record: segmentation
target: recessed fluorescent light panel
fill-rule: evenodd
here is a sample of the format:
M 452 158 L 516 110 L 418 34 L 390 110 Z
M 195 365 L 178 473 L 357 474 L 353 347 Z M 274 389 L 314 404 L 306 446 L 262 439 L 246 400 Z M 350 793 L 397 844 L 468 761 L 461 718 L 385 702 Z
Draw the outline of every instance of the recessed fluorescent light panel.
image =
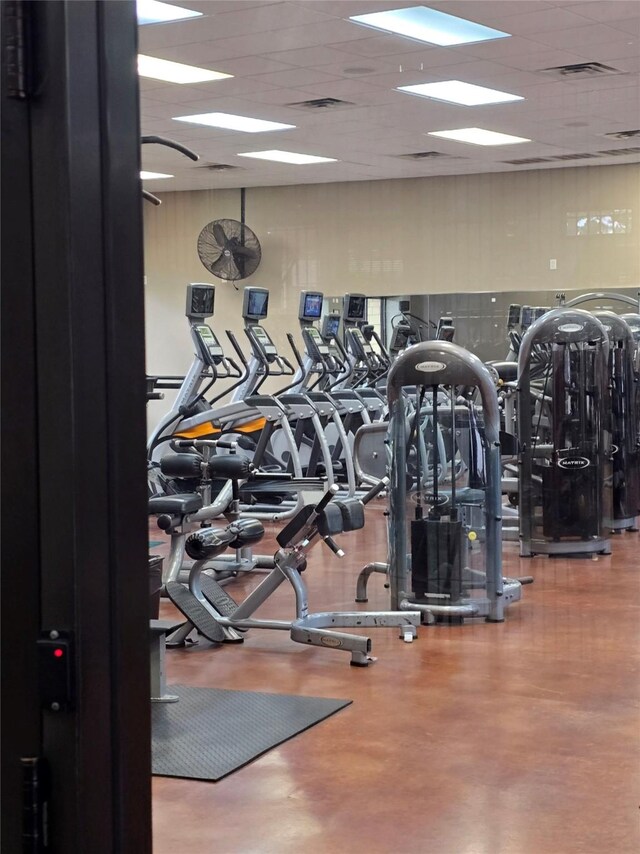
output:
M 228 74 L 188 65 L 145 55 L 138 55 L 138 72 L 140 76 L 178 84 L 187 84 L 203 82 L 228 78 L 233 76 Z
M 512 94 L 456 80 L 429 83 L 397 87 L 399 90 L 407 93 L 450 103 L 468 106 L 507 103 L 524 99 L 522 96 Z
M 174 120 L 214 127 L 251 133 L 256 133 L 296 128 L 292 125 L 229 114 L 220 112 L 208 113 L 188 116 L 174 117 Z
M 140 177 L 142 180 L 163 179 L 173 178 L 175 175 L 169 174 L 152 172 L 148 171 L 140 171 Z
M 310 155 L 278 150 L 266 150 L 264 151 L 249 152 L 238 154 L 238 156 L 266 160 L 291 164 L 302 165 L 329 162 L 337 162 L 335 158 L 330 158 Z
M 471 144 L 487 146 L 503 145 L 530 142 L 530 139 L 488 130 L 480 128 L 473 127 L 451 130 L 447 130 L 435 132 L 428 132 L 429 135 Z
M 409 8 L 370 13 L 351 17 L 354 22 L 416 40 L 441 46 L 460 45 L 508 37 L 510 34 L 461 18 L 423 6 L 415 6 Z
M 137 0 L 137 19 L 139 25 L 168 22 L 202 16 L 201 12 L 191 10 L 156 0 Z

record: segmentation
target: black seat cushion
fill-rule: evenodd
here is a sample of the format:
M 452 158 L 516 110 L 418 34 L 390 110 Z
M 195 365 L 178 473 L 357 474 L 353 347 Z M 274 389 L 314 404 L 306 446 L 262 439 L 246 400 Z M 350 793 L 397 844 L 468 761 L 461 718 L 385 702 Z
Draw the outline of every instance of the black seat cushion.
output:
M 161 496 L 157 496 L 149 499 L 148 504 L 148 509 L 149 515 L 156 515 L 167 514 L 173 516 L 181 516 L 195 512 L 203 507 L 201 495 L 190 493 Z

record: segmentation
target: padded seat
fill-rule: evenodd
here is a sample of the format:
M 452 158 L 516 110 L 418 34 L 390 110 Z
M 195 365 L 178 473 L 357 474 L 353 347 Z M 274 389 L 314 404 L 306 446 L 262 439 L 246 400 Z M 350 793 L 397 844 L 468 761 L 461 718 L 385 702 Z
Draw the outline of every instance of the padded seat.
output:
M 456 490 L 456 502 L 460 504 L 475 505 L 483 505 L 485 498 L 485 494 L 483 489 L 474 489 L 469 487 L 465 487 L 460 489 Z
M 183 516 L 197 511 L 203 507 L 201 495 L 192 493 L 161 496 L 157 496 L 149 499 L 148 504 L 148 511 L 149 515 L 156 515 L 167 514 L 173 516 Z
M 485 498 L 484 489 L 475 489 L 468 487 L 456 488 L 456 506 L 461 505 L 483 505 Z M 447 501 L 443 503 L 445 506 L 451 502 L 451 489 L 439 489 L 439 495 L 446 497 Z
M 517 362 L 503 361 L 493 360 L 488 363 L 496 370 L 500 379 L 504 382 L 514 382 L 517 380 L 518 364 Z

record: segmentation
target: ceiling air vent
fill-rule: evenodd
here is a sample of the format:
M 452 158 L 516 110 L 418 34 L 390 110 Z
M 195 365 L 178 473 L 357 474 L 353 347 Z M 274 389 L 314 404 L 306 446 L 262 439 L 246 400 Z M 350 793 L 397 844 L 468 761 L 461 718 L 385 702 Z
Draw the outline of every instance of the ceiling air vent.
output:
M 540 163 L 547 162 L 551 162 L 551 158 L 539 157 L 534 157 L 530 158 L 526 158 L 503 161 L 502 162 L 506 164 L 513 165 L 527 165 Z
M 454 157 L 443 152 L 433 151 L 422 151 L 413 153 L 397 155 L 395 156 L 405 159 L 418 160 L 435 158 L 442 157 Z
M 353 103 L 340 100 L 335 98 L 327 97 L 298 102 L 288 104 L 287 106 L 295 108 L 313 110 L 317 110 L 332 109 L 350 106 L 354 106 Z
M 237 166 L 228 164 L 220 163 L 206 163 L 198 166 L 195 168 L 203 169 L 209 171 L 216 172 L 220 172 L 234 170 L 242 168 Z
M 634 130 L 629 130 L 606 133 L 605 132 L 604 136 L 609 138 L 621 140 L 625 140 L 640 137 L 640 129 L 636 129 Z
M 598 152 L 598 154 L 605 156 L 619 156 L 640 154 L 640 147 L 630 147 L 618 149 L 604 150 Z
M 559 160 L 561 161 L 576 160 L 596 158 L 601 155 L 594 153 L 574 153 L 576 154 L 571 154 L 555 155 L 549 158 L 550 159 L 555 161 Z
M 542 69 L 540 71 L 544 73 L 554 74 L 563 77 L 590 77 L 623 74 L 624 72 L 598 62 L 586 62 Z

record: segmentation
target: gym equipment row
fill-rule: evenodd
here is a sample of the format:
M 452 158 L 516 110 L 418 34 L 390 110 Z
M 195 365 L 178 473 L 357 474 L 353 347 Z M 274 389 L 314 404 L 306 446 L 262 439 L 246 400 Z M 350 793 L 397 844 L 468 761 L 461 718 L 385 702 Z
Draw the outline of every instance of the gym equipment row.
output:
M 299 309 L 301 350 L 289 332 L 292 360 L 281 354 L 263 324 L 268 317 L 269 291 L 263 288 L 244 288 L 243 315 L 250 354 L 247 358 L 232 332 L 225 333 L 234 353 L 227 355 L 207 320 L 214 315 L 214 286 L 196 283 L 187 288 L 187 315 L 195 356 L 187 376 L 147 378 L 152 399 L 165 388 L 177 389 L 177 398 L 149 439 L 150 479 L 157 494 L 150 497 L 150 512 L 171 538 L 171 552 L 163 578 L 164 589 L 187 621 L 169 633 L 169 645 L 182 644 L 199 633 L 217 643 L 241 643 L 248 628 L 286 629 L 293 641 L 348 650 L 357 666 L 369 663 L 370 639 L 330 631 L 336 626 L 383 625 L 400 627 L 404 640 L 413 639 L 418 623 L 500 622 L 532 577 L 510 578 L 502 575 L 502 540 L 518 539 L 521 556 L 609 553 L 612 533 L 635 529 L 640 502 L 638 349 L 640 314 L 590 313 L 566 304 L 557 308 L 512 306 L 509 313 L 509 352 L 506 361 L 486 364 L 451 341 L 456 331 L 450 316 L 433 325 L 404 312 L 394 325 L 388 350 L 367 319 L 367 299 L 362 293 L 345 295 L 342 312 L 325 312 L 322 292 L 302 292 Z M 332 537 L 364 525 L 364 504 L 385 489 L 388 494 L 388 557 L 365 566 L 357 580 L 356 601 L 365 603 L 371 575 L 384 574 L 390 593 L 390 612 L 309 613 L 303 576 L 306 548 L 319 536 L 338 556 L 343 553 Z M 292 620 L 257 620 L 252 614 L 286 578 L 294 589 L 295 615 Z M 236 603 L 226 586 L 243 571 L 263 571 L 267 574 L 243 603 Z M 283 523 L 275 556 L 252 554 L 264 533 L 261 518 Z M 285 387 L 265 393 L 264 382 L 282 377 Z M 223 393 L 211 389 L 220 380 L 228 381 Z M 603 296 L 595 293 L 577 299 L 580 303 Z

